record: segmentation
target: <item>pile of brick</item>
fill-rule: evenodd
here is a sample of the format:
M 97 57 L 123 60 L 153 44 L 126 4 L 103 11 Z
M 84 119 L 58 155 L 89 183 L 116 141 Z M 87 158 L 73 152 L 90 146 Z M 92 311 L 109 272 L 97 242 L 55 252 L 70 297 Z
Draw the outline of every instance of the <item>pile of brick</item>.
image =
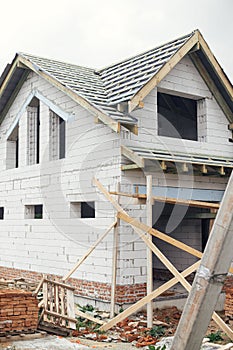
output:
M 32 293 L 35 289 L 36 285 L 21 279 L 9 280 L 5 280 L 1 279 L 0 282 L 0 335 L 3 335 L 7 333 L 32 332 L 37 329 L 38 319 L 38 301 L 36 297 Z
M 36 288 L 38 283 L 28 280 L 24 278 L 16 278 L 8 280 L 1 278 L 0 281 L 0 289 L 20 289 L 33 292 Z
M 230 318 L 233 319 L 233 288 L 228 288 L 226 291 L 225 308 L 224 306 L 225 311 L 225 315 Z

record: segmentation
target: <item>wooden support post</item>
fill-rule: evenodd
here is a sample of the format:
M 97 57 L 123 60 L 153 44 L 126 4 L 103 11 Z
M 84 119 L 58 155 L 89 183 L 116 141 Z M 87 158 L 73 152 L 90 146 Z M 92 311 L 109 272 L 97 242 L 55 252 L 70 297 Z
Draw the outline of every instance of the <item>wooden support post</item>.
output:
M 116 289 L 117 269 L 118 248 L 118 229 L 120 221 L 118 217 L 117 220 L 115 227 L 114 225 L 113 240 L 113 247 L 112 266 L 112 275 L 111 294 L 111 301 L 110 314 L 110 318 L 113 318 L 115 315 L 115 303 Z M 121 184 L 117 183 L 117 192 L 120 192 L 120 185 Z M 120 199 L 118 195 L 118 204 Z
M 147 208 L 147 225 L 151 227 L 152 227 L 152 207 L 153 203 L 152 198 L 152 175 L 148 175 L 146 176 L 147 186 L 147 200 L 146 204 Z M 147 246 L 147 295 L 149 295 L 153 290 L 153 257 L 151 249 Z M 152 328 L 153 324 L 153 303 L 151 300 L 147 305 L 147 326 L 148 328 Z M 152 242 L 152 237 L 148 232 L 148 237 Z
M 171 350 L 175 350 L 179 349 L 186 350 L 199 350 L 208 326 L 217 301 L 229 269 L 233 255 L 232 249 L 233 241 L 233 172 L 230 178 L 219 210 L 209 239 L 199 267 L 195 277 L 192 289 L 187 301 L 173 341 Z

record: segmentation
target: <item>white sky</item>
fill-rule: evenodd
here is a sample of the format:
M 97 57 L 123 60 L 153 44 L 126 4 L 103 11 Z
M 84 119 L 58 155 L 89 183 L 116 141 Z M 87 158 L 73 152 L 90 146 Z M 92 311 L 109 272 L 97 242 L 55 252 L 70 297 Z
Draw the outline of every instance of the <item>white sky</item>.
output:
M 0 72 L 2 72 L 6 64 L 11 62 L 16 52 L 20 51 L 91 67 L 99 68 L 144 51 L 188 33 L 198 28 L 201 32 L 229 78 L 233 81 L 233 0 L 41 0 L 37 1 L 27 0 L 3 0 L 0 5 L 1 18 L 0 53 Z

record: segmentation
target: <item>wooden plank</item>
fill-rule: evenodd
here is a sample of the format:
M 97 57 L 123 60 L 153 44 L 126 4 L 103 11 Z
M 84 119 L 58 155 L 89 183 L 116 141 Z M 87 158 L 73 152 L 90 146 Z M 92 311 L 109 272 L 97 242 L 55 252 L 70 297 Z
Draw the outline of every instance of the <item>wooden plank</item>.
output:
M 153 199 L 156 201 L 161 202 L 165 202 L 171 204 L 183 205 L 188 206 L 202 208 L 211 208 L 218 209 L 220 206 L 220 204 L 194 200 L 188 200 L 173 198 L 165 197 L 153 196 Z
M 29 70 L 27 69 L 25 69 L 25 71 L 17 85 L 14 90 L 11 94 L 10 98 L 9 99 L 4 107 L 4 108 L 1 113 L 0 118 L 0 124 L 8 112 L 10 108 L 17 96 L 20 90 L 28 76 L 29 72 Z M 27 67 L 23 67 L 25 68 Z
M 68 318 L 67 318 L 69 322 L 69 328 L 74 329 L 76 329 L 76 325 L 75 312 L 74 295 L 73 291 L 69 290 L 67 290 L 67 312 Z M 72 321 L 72 319 L 75 320 L 75 321 Z
M 208 45 L 204 39 L 201 33 L 199 31 L 198 36 L 198 40 L 202 49 L 204 52 L 208 61 L 210 62 L 214 69 L 217 73 L 218 76 L 222 82 L 228 93 L 231 97 L 232 99 L 233 93 L 233 89 L 232 85 L 221 67 L 210 49 Z
M 48 285 L 47 281 L 44 280 L 43 287 L 43 293 L 44 309 L 47 310 L 48 308 Z M 46 321 L 48 321 L 47 315 L 44 315 L 44 321 L 48 322 Z
M 56 284 L 54 284 L 54 290 L 55 294 L 54 299 L 55 308 L 54 308 L 57 313 L 60 313 L 59 310 L 60 312 L 59 307 L 59 286 Z
M 33 295 L 37 295 L 42 287 L 45 279 L 44 276 L 43 276 L 38 285 L 36 289 L 33 293 Z
M 146 84 L 134 95 L 129 104 L 129 113 L 133 111 L 138 105 L 150 92 L 154 87 L 158 85 L 161 80 L 167 75 L 184 56 L 191 50 L 198 41 L 198 32 L 196 31 L 194 35 L 189 39 L 187 41 L 168 61 L 169 62 L 165 63 L 149 82 Z
M 64 316 L 65 316 L 65 291 L 63 287 L 61 287 L 60 292 L 60 299 L 61 315 Z M 62 319 L 62 326 L 65 326 L 66 322 L 65 324 L 65 319 Z
M 115 314 L 115 303 L 116 289 L 117 269 L 118 248 L 118 229 L 120 221 L 117 217 L 117 222 L 115 226 L 114 225 L 113 240 L 113 246 L 112 265 L 112 274 L 111 293 L 110 313 L 110 317 L 113 318 Z M 121 190 L 120 189 L 120 185 L 118 181 L 117 186 L 117 191 Z M 118 204 L 120 199 L 118 196 Z
M 63 280 L 64 282 L 68 280 L 71 276 L 78 268 L 87 258 L 97 246 L 106 236 L 112 229 L 117 223 L 117 220 L 113 222 L 108 228 L 97 240 L 87 251 L 79 260 L 75 265 L 63 278 Z
M 55 290 L 54 291 L 55 286 L 50 280 L 50 283 L 48 283 L 48 304 L 49 308 L 47 309 L 51 312 L 54 312 L 55 310 L 54 306 L 54 302 Z M 54 323 L 56 321 L 54 317 L 51 316 L 50 321 Z M 46 309 L 45 310 L 46 312 Z
M 77 309 L 76 308 L 75 314 L 76 312 L 76 315 L 81 317 L 85 319 L 87 319 L 95 323 L 102 325 L 104 324 L 104 321 L 101 320 L 92 316 L 89 314 L 83 312 Z
M 121 168 L 122 171 L 126 171 L 130 170 L 141 169 L 137 164 L 129 164 L 125 165 L 122 165 Z
M 192 53 L 191 55 L 190 53 L 190 57 L 196 67 L 203 79 L 215 98 L 217 102 L 230 122 L 232 122 L 233 120 L 232 112 L 225 100 L 222 96 L 209 74 L 206 70 L 203 64 L 196 53 Z
M 220 204 L 216 203 L 207 202 L 203 201 L 191 200 L 180 199 L 168 197 L 156 196 L 152 196 L 153 200 L 156 201 L 161 202 L 165 202 L 171 204 L 175 204 L 188 206 L 202 208 L 209 208 L 218 209 L 220 206 Z M 111 191 L 110 194 L 123 196 L 141 199 L 146 199 L 146 194 L 133 194 L 122 192 Z
M 120 122 L 114 120 L 83 97 L 79 95 L 66 86 L 59 82 L 54 78 L 45 72 L 37 69 L 37 67 L 24 57 L 20 56 L 17 61 L 23 64 L 37 74 L 54 86 L 58 88 L 61 92 L 62 91 L 87 110 L 92 114 L 95 116 L 102 122 L 113 130 L 118 133 L 120 132 Z
M 152 195 L 152 175 L 147 175 L 146 177 L 147 189 L 147 200 L 146 205 L 147 221 L 147 225 L 151 227 L 153 225 L 152 220 L 152 208 L 153 204 Z M 147 248 L 147 293 L 148 295 L 152 293 L 153 289 L 153 259 L 152 252 L 150 248 Z M 152 302 L 148 302 L 147 307 L 147 327 L 152 329 L 153 325 L 153 304 Z M 148 239 L 152 241 L 152 237 L 149 233 Z
M 67 284 L 57 281 L 53 281 L 46 278 L 43 280 L 48 283 L 52 283 L 54 284 L 73 291 L 75 290 L 75 287 L 72 286 L 68 284 Z
M 121 154 L 130 160 L 134 163 L 140 168 L 144 168 L 144 159 L 131 150 L 127 147 L 122 145 L 121 148 Z
M 186 350 L 199 350 L 204 336 L 205 336 L 210 320 L 225 281 L 233 256 L 232 248 L 233 242 L 233 173 L 232 173 L 227 186 L 219 211 L 212 229 L 211 234 L 204 252 L 199 269 L 198 269 L 193 283 L 193 287 L 187 301 L 172 344 L 171 350 L 181 349 Z M 233 330 L 228 330 L 227 324 L 224 330 L 233 341 Z M 214 320 L 218 323 L 218 317 Z
M 53 316 L 53 318 L 63 318 L 68 321 L 72 322 L 73 324 L 76 323 L 76 319 L 75 318 L 71 318 L 67 316 L 62 316 L 61 314 L 47 310 L 44 310 L 45 314 L 48 315 Z M 71 328 L 74 329 L 76 328 Z
M 175 285 L 178 281 L 176 277 L 173 277 L 172 279 L 165 283 L 161 286 L 148 295 L 147 295 L 141 299 L 133 305 L 128 308 L 121 313 L 120 313 L 115 317 L 111 320 L 100 327 L 100 330 L 107 331 L 118 323 L 125 319 L 127 317 L 135 313 L 149 302 L 151 301 Z M 183 277 L 187 277 L 189 275 L 197 269 L 200 263 L 200 261 L 199 261 L 194 264 L 186 269 L 181 273 Z
M 148 233 L 166 242 L 195 256 L 199 258 L 201 258 L 203 254 L 199 251 L 175 239 L 155 229 L 150 227 L 144 223 L 140 222 L 136 219 L 130 217 L 126 214 L 122 212 L 118 212 L 117 216 L 122 220 L 128 223 L 133 227 L 137 227 L 136 228 Z

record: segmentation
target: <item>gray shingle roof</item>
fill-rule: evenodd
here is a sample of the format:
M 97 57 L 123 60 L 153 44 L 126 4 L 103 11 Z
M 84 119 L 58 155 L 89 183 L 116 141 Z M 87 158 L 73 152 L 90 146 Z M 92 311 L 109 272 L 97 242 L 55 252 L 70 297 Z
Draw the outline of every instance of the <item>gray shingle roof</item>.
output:
M 19 55 L 30 61 L 36 68 L 43 71 L 51 76 L 65 86 L 84 98 L 99 109 L 107 114 L 115 120 L 131 123 L 135 123 L 135 119 L 131 116 L 122 113 L 117 110 L 117 104 L 123 102 L 129 101 L 159 70 L 186 42 L 196 32 L 193 32 L 187 35 L 133 57 L 100 70 L 96 70 L 89 68 L 76 65 L 39 57 L 32 55 L 21 53 Z

